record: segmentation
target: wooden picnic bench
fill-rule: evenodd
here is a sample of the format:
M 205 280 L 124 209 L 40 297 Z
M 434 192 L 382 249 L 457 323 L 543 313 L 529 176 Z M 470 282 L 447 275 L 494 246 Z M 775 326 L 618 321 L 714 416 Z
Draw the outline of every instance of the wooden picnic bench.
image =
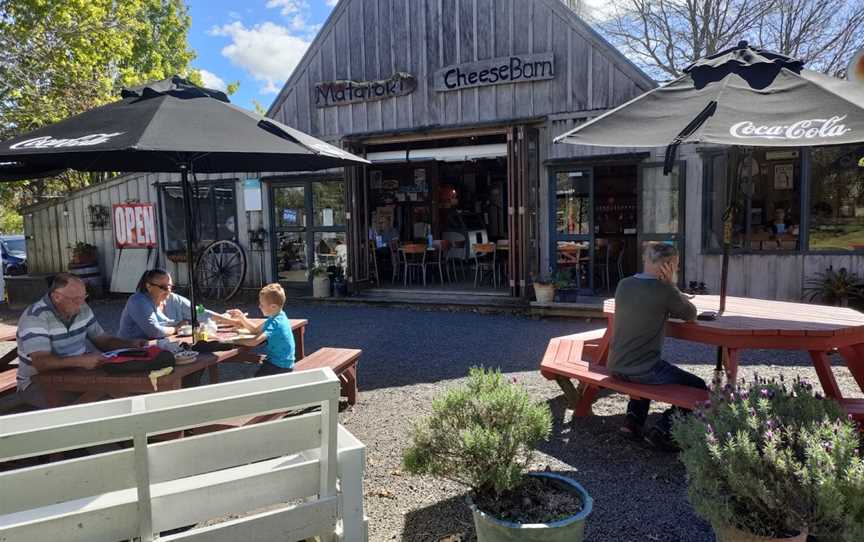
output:
M 667 324 L 667 336 L 720 347 L 727 382 L 736 382 L 740 349 L 773 349 L 808 352 L 826 396 L 835 399 L 858 421 L 864 423 L 864 399 L 844 397 L 836 381 L 829 356 L 833 351 L 840 355 L 860 388 L 864 392 L 864 315 L 852 309 L 745 298 L 728 297 L 725 314 L 714 321 L 685 322 L 672 319 Z M 590 416 L 592 404 L 599 389 L 606 388 L 633 396 L 655 400 L 688 408 L 707 398 L 707 393 L 678 385 L 649 386 L 626 382 L 611 376 L 605 368 L 614 320 L 615 307 L 614 300 L 605 300 L 604 308 L 608 321 L 608 328 L 552 339 L 541 363 L 541 374 L 559 384 L 576 416 Z M 719 296 L 698 295 L 692 300 L 698 311 L 718 311 Z M 573 386 L 571 379 L 581 382 L 580 389 Z
M 556 381 L 564 393 L 570 407 L 574 412 L 574 416 L 581 417 L 591 415 L 591 403 L 583 401 L 583 397 L 588 390 L 604 388 L 634 397 L 660 401 L 692 410 L 697 403 L 708 399 L 707 391 L 676 385 L 647 385 L 629 382 L 614 377 L 605 366 L 605 359 L 608 347 L 605 328 L 551 339 L 541 363 L 541 374 L 548 379 Z M 577 380 L 581 385 L 581 389 L 577 389 L 570 380 Z
M 52 540 L 79 542 L 128 540 L 178 542 L 213 542 L 295 540 L 317 537 L 323 541 L 366 542 L 368 526 L 364 512 L 362 483 L 366 448 L 338 423 L 339 380 L 329 368 L 293 373 L 0 417 L 0 463 L 89 447 L 90 454 L 74 459 L 51 458 L 47 464 L 24 466 L 0 472 L 0 541 L 13 542 Z M 229 417 L 246 416 L 315 405 L 316 411 L 256 425 L 161 442 L 148 437 L 208 425 Z M 192 525 L 193 529 L 160 537 L 158 533 Z M 132 442 L 132 447 L 106 445 Z

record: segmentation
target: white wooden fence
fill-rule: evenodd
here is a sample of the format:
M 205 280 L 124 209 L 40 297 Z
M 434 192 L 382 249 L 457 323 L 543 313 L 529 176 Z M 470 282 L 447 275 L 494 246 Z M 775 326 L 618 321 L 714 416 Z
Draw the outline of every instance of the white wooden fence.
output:
M 0 473 L 0 542 L 56 540 L 89 542 L 139 539 L 144 542 L 156 539 L 159 532 L 208 521 L 208 525 L 158 539 L 166 541 L 254 541 L 296 540 L 317 536 L 323 540 L 366 541 L 367 533 L 362 497 L 364 446 L 337 423 L 339 380 L 330 369 L 320 369 L 49 410 L 0 417 L 0 462 L 109 443 L 130 442 L 132 446 Z M 154 435 L 211 424 L 229 418 L 282 411 L 317 404 L 321 410 L 270 422 L 156 443 L 147 440 Z M 213 523 L 228 516 L 238 519 Z

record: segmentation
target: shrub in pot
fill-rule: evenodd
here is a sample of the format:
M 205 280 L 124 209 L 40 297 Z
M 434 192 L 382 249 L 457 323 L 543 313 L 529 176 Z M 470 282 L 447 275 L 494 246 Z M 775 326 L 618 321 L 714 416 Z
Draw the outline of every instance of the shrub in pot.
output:
M 749 542 L 779 540 L 806 540 L 808 533 L 818 540 L 850 542 L 864 540 L 864 464 L 860 452 L 860 435 L 857 427 L 835 401 L 822 398 L 807 381 L 797 379 L 789 385 L 757 378 L 752 384 L 733 387 L 715 388 L 710 401 L 697 409 L 693 415 L 676 419 L 672 434 L 681 449 L 681 459 L 687 471 L 689 498 L 697 514 L 711 523 L 720 542 Z
M 572 479 L 546 472 L 525 474 L 537 443 L 548 438 L 552 425 L 551 411 L 546 403 L 535 403 L 522 387 L 504 377 L 499 371 L 472 367 L 465 385 L 450 390 L 433 402 L 431 416 L 418 422 L 413 429 L 412 441 L 403 458 L 406 471 L 415 474 L 427 474 L 455 481 L 470 488 L 468 502 L 473 514 L 478 541 L 518 540 L 533 541 L 582 540 L 585 520 L 592 510 L 592 499 L 582 487 Z
M 72 249 L 72 259 L 71 263 L 74 265 L 84 265 L 93 263 L 97 261 L 97 247 L 85 242 L 77 242 Z
M 317 266 L 312 269 L 311 273 L 313 286 L 313 297 L 318 298 L 325 298 L 330 297 L 330 279 L 326 267 L 322 266 Z
M 859 275 L 844 268 L 835 271 L 832 265 L 823 272 L 815 273 L 813 277 L 809 278 L 805 281 L 804 294 L 804 299 L 810 302 L 819 301 L 829 304 L 848 308 L 850 301 L 859 301 L 864 300 L 864 282 Z

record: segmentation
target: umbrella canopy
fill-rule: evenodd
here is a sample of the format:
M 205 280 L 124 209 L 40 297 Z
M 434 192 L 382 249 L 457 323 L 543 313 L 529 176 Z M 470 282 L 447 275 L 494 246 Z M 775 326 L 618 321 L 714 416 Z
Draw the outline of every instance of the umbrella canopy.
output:
M 224 93 L 196 86 L 177 76 L 160 82 L 123 90 L 121 100 L 88 111 L 34 131 L 0 143 L 0 177 L 32 178 L 50 170 L 74 169 L 81 171 L 179 172 L 179 164 L 191 164 L 194 172 L 205 173 L 240 171 L 287 171 L 312 170 L 369 163 L 360 158 L 278 122 L 231 104 Z
M 785 56 L 752 48 L 743 42 L 736 47 L 699 60 L 684 70 L 682 77 L 651 91 L 556 138 L 556 142 L 609 147 L 656 147 L 685 143 L 711 143 L 727 145 L 773 147 L 831 145 L 864 142 L 864 86 L 803 69 L 803 62 Z
M 0 181 L 46 177 L 67 169 L 82 171 L 161 172 L 179 172 L 181 176 L 184 197 L 189 289 L 193 308 L 195 304 L 191 194 L 188 177 L 190 172 L 205 173 L 245 171 L 307 171 L 369 163 L 363 159 L 271 119 L 232 105 L 224 92 L 199 87 L 180 77 L 176 76 L 165 80 L 123 90 L 120 101 L 98 107 L 54 124 L 0 143 Z
M 752 48 L 743 40 L 738 46 L 699 60 L 684 70 L 684 74 L 670 83 L 650 91 L 556 138 L 555 142 L 594 146 L 625 147 L 666 147 L 664 174 L 671 172 L 678 146 L 683 143 L 709 143 L 740 147 L 798 147 L 858 143 L 864 141 L 864 87 L 804 69 L 803 62 L 778 54 Z M 725 307 L 734 199 L 724 214 L 724 245 L 720 292 L 720 314 Z M 732 179 L 733 193 L 739 176 L 737 164 Z

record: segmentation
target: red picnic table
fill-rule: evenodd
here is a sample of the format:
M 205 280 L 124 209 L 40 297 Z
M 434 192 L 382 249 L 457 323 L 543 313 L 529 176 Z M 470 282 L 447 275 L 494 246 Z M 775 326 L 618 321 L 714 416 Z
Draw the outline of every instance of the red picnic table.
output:
M 75 369 L 52 371 L 37 374 L 35 378 L 42 389 L 50 406 L 62 406 L 65 393 L 75 393 L 80 394 L 75 404 L 95 401 L 105 398 L 116 398 L 139 394 L 180 389 L 184 377 L 200 372 L 207 369 L 211 383 L 219 382 L 218 367 L 220 363 L 228 361 L 244 361 L 250 349 L 241 347 L 223 351 L 200 354 L 193 363 L 175 366 L 173 373 L 157 378 L 155 390 L 149 376 L 149 372 L 122 374 L 110 374 L 102 369 L 87 370 Z M 308 321 L 304 319 L 290 319 L 295 340 L 295 356 L 298 361 L 304 357 L 304 334 Z M 171 337 L 178 342 L 191 342 L 191 338 Z M 227 338 L 235 333 L 220 331 L 219 337 Z
M 716 321 L 685 322 L 669 319 L 666 330 L 668 337 L 714 345 L 722 349 L 724 366 L 728 380 L 734 382 L 737 377 L 739 354 L 742 349 L 772 349 L 808 352 L 826 396 L 836 399 L 857 419 L 864 420 L 864 399 L 844 397 L 832 372 L 829 353 L 839 353 L 859 387 L 864 392 L 864 315 L 854 309 L 747 298 L 727 297 L 726 310 Z M 567 394 L 576 415 L 587 415 L 600 387 L 623 388 L 605 369 L 615 312 L 614 298 L 603 302 L 608 325 L 599 342 L 587 334 L 553 339 L 545 357 L 543 371 L 550 378 L 555 378 Z M 719 310 L 719 296 L 699 295 L 692 299 L 699 312 Z M 582 380 L 586 384 L 577 397 L 561 378 L 569 376 Z M 598 368 L 603 374 L 596 377 L 584 377 L 589 366 Z M 650 397 L 673 404 L 681 404 L 682 400 L 676 398 Z

